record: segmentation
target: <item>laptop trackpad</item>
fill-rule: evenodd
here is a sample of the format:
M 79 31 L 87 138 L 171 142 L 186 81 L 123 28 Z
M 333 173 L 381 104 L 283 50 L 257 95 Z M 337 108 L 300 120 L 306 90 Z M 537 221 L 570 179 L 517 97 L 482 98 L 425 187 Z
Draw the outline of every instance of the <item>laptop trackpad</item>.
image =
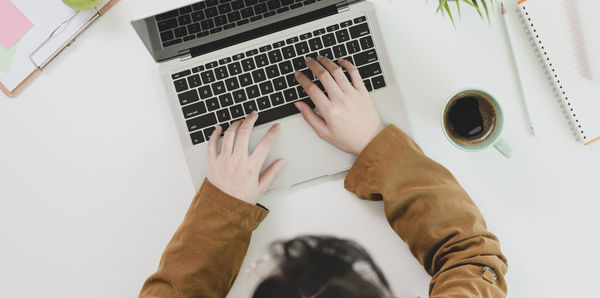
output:
M 302 117 L 298 114 L 279 121 L 268 124 L 254 130 L 251 136 L 250 145 L 252 151 L 261 140 L 271 126 L 275 123 L 280 123 L 281 129 L 279 134 L 263 167 L 263 171 L 277 159 L 282 158 L 286 160 L 286 164 L 269 189 L 290 186 L 322 176 L 335 174 L 349 169 L 356 158 L 352 155 L 344 152 L 340 150 L 319 138 L 312 128 L 308 125 Z

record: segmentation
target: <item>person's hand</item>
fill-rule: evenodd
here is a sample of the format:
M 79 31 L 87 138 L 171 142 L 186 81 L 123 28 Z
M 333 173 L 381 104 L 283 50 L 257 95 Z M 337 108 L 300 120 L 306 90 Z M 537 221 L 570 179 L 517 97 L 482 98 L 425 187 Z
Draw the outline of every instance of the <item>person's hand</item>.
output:
M 351 84 L 340 67 L 325 57 L 320 56 L 315 60 L 307 57 L 306 62 L 308 67 L 322 84 L 327 92 L 328 96 L 323 93 L 318 86 L 302 73 L 297 71 L 295 77 L 305 90 L 318 109 L 322 117 L 318 116 L 305 102 L 296 102 L 295 104 L 302 114 L 304 118 L 312 127 L 320 137 L 342 150 L 358 156 L 368 144 L 383 130 L 384 126 L 372 103 L 367 90 L 357 68 L 345 59 L 338 59 L 338 63 L 347 70 L 352 80 Z
M 207 180 L 222 191 L 231 196 L 252 204 L 256 204 L 284 165 L 285 161 L 281 159 L 276 161 L 260 176 L 260 171 L 275 139 L 279 132 L 279 124 L 272 126 L 251 155 L 249 152 L 248 145 L 251 131 L 259 115 L 254 110 L 246 119 L 235 122 L 225 131 L 221 147 L 221 153 L 218 152 L 217 144 L 222 129 L 219 125 L 212 134 L 209 141 L 208 146 Z

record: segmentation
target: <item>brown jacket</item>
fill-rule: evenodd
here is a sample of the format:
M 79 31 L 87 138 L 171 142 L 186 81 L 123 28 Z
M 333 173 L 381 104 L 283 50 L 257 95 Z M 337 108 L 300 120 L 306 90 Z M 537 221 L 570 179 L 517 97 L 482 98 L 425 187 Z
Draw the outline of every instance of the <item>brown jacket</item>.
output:
M 506 297 L 507 288 L 504 276 L 507 270 L 507 261 L 501 252 L 498 239 L 487 230 L 484 219 L 473 202 L 448 170 L 425 156 L 418 146 L 406 134 L 391 124 L 373 140 L 360 155 L 345 179 L 345 187 L 364 200 L 383 200 L 386 216 L 392 228 L 408 244 L 411 251 L 432 277 L 429 290 L 430 297 Z M 267 209 L 245 203 L 222 192 L 206 180 L 195 197 L 183 222 L 164 251 L 157 272 L 147 279 L 139 297 L 225 297 L 238 274 L 248 247 L 252 231 L 258 226 L 268 213 Z M 392 283 L 394 277 L 387 277 Z

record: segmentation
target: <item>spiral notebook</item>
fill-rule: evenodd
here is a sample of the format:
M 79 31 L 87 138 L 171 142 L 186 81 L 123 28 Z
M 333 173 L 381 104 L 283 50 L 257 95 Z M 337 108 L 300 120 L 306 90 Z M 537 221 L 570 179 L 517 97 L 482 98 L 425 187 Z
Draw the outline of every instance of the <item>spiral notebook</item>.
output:
M 540 56 L 565 110 L 578 140 L 588 145 L 595 141 L 600 140 L 600 80 L 592 80 L 588 75 L 586 54 L 583 46 L 581 30 L 597 30 L 597 28 L 580 28 L 576 7 L 574 1 L 557 0 L 519 0 L 519 10 L 525 25 L 535 43 Z

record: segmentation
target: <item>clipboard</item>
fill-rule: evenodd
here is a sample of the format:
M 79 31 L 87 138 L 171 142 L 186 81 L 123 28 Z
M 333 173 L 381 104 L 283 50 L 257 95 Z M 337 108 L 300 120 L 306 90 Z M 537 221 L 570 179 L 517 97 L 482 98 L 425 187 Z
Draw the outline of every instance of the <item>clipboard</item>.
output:
M 8 90 L 0 81 L 0 90 L 9 97 L 13 97 L 17 95 L 30 83 L 43 71 L 45 67 L 59 55 L 68 47 L 75 42 L 78 37 L 94 23 L 111 8 L 119 1 L 117 0 L 111 0 L 101 8 L 96 10 L 96 13 L 83 25 L 65 42 L 44 61 L 38 65 L 31 58 L 35 52 L 45 44 L 48 40 L 52 38 L 52 33 L 48 38 L 48 39 L 41 44 L 39 46 L 35 51 L 30 54 L 30 58 L 36 67 L 34 71 L 31 73 L 12 90 Z M 59 29 L 64 23 L 55 29 Z

